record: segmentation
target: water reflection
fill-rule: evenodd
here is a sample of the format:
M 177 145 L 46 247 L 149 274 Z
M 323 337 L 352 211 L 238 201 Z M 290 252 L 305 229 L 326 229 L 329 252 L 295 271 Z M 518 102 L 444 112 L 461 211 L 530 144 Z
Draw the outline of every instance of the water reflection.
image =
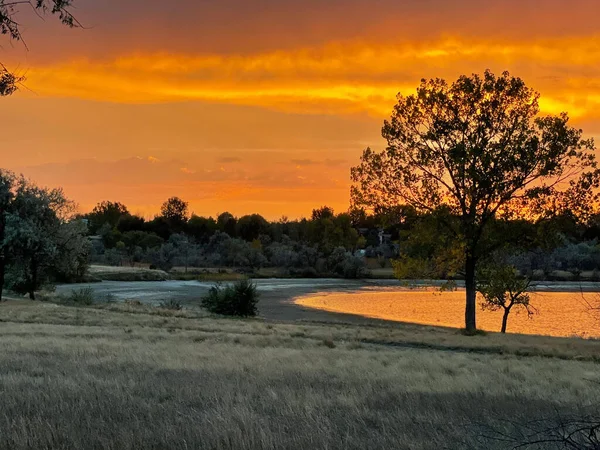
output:
M 321 293 L 300 298 L 296 302 L 302 306 L 334 312 L 355 314 L 367 317 L 424 324 L 454 327 L 458 328 L 464 326 L 464 309 L 465 295 L 464 290 L 449 292 L 441 292 L 437 289 L 384 289 L 380 288 L 349 292 Z M 538 314 L 529 319 L 525 310 L 514 308 L 511 312 L 508 322 L 507 332 L 559 336 L 600 337 L 600 318 L 591 312 L 589 303 L 594 304 L 600 301 L 600 295 L 596 293 L 566 292 L 536 292 L 531 294 L 531 303 L 538 309 Z M 500 331 L 502 312 L 483 311 L 479 307 L 478 314 L 478 328 L 490 331 Z

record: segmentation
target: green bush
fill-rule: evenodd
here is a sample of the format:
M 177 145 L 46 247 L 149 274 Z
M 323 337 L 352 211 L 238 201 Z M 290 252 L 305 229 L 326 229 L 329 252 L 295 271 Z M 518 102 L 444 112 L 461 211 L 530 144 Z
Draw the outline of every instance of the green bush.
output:
M 69 302 L 80 305 L 92 305 L 94 302 L 94 293 L 93 289 L 88 287 L 89 288 L 82 288 L 78 290 L 74 290 L 69 297 Z
M 230 316 L 240 316 L 245 317 L 257 315 L 257 304 L 259 300 L 259 295 L 256 285 L 250 280 L 245 279 L 237 281 L 233 284 L 225 286 L 217 284 L 210 288 L 209 292 L 202 300 L 202 306 L 212 313 Z

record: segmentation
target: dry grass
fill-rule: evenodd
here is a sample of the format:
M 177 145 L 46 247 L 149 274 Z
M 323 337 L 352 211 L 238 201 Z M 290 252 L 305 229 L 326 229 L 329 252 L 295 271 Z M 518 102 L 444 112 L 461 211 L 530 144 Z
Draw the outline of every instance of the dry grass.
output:
M 133 267 L 121 266 L 119 267 L 111 266 L 91 265 L 88 271 L 88 274 L 91 279 L 110 281 L 164 281 L 170 279 L 170 275 L 161 270 L 157 270 L 140 267 Z
M 358 326 L 306 323 L 271 323 L 258 320 L 228 320 L 211 317 L 197 310 L 166 311 L 135 304 L 111 304 L 96 308 L 81 308 L 21 301 L 0 304 L 0 405 L 0 448 L 123 449 L 295 449 L 482 448 L 503 448 L 498 442 L 482 442 L 476 423 L 483 422 L 503 431 L 512 431 L 505 419 L 536 418 L 597 404 L 600 399 L 600 372 L 594 356 L 600 354 L 600 341 L 491 335 L 469 338 L 450 330 L 412 326 Z

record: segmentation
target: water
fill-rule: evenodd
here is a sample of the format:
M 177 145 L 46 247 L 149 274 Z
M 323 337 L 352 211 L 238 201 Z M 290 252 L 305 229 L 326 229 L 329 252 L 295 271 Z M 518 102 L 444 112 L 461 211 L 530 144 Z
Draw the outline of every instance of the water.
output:
M 320 293 L 299 298 L 295 303 L 307 307 L 334 312 L 354 314 L 367 317 L 397 321 L 459 328 L 464 326 L 465 291 L 461 290 L 450 292 L 441 292 L 433 288 L 425 289 L 379 289 L 348 292 Z M 531 303 L 539 312 L 530 318 L 525 310 L 515 306 L 511 311 L 506 332 L 556 336 L 600 337 L 600 316 L 590 310 L 590 304 L 600 306 L 600 293 L 565 292 L 531 292 Z M 484 311 L 478 306 L 477 317 L 478 328 L 489 331 L 501 331 L 502 311 Z

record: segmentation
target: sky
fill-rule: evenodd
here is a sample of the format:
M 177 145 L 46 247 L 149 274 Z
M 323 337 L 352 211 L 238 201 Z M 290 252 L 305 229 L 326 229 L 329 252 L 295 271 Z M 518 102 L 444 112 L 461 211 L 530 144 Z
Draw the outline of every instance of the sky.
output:
M 101 200 L 121 201 L 133 212 L 152 217 L 166 198 L 177 195 L 190 203 L 190 210 L 202 216 L 228 211 L 240 215 L 257 212 L 271 219 L 308 216 L 313 208 L 328 204 L 340 213 L 348 208 L 350 167 L 357 164 L 364 148 L 382 149 L 381 126 L 392 110 L 397 93 L 412 94 L 422 78 L 442 77 L 452 81 L 462 74 L 509 70 L 541 93 L 540 105 L 543 113 L 569 112 L 574 125 L 582 128 L 587 136 L 600 137 L 600 3 L 595 0 L 173 0 L 75 0 L 75 15 L 85 28 L 67 29 L 51 18 L 41 19 L 23 7 L 20 16 L 25 43 L 12 43 L 0 36 L 0 60 L 9 68 L 27 76 L 26 88 L 9 98 L 0 99 L 0 166 L 17 171 L 45 186 L 60 186 L 86 212 Z

